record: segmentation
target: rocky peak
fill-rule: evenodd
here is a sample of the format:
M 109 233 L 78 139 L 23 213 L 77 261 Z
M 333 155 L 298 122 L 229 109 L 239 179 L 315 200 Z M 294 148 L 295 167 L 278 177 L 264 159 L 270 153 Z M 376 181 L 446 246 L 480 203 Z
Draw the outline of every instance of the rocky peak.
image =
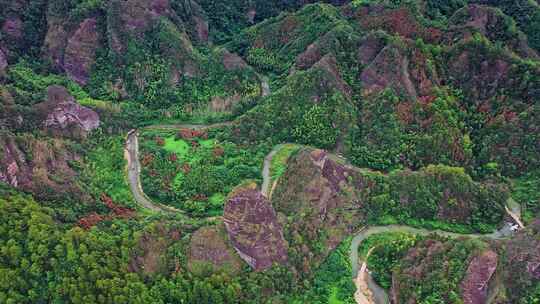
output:
M 226 229 L 235 249 L 243 260 L 249 264 L 252 268 L 258 271 L 268 269 L 275 263 L 283 264 L 287 262 L 287 245 L 284 239 L 281 225 L 278 222 L 276 213 L 268 200 L 256 189 L 249 188 L 236 190 L 227 202 L 224 209 L 224 221 Z
M 61 86 L 50 86 L 47 90 L 48 97 L 46 102 L 36 105 L 38 110 L 42 109 L 46 113 L 46 118 L 43 124 L 46 129 L 54 134 L 76 138 L 85 137 L 91 131 L 99 127 L 100 121 L 98 114 L 92 110 L 78 104 L 65 88 Z

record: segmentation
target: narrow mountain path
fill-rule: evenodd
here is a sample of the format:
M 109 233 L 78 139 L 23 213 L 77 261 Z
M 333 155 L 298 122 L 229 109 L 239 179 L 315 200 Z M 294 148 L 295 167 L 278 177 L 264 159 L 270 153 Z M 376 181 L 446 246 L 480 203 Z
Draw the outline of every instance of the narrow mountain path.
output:
M 355 301 L 359 304 L 370 304 L 375 303 L 373 298 L 373 294 L 368 285 L 368 277 L 369 275 L 367 271 L 367 260 L 371 254 L 375 247 L 374 247 L 369 250 L 366 257 L 361 266 L 357 276 L 354 280 L 357 289 L 354 295 Z
M 521 220 L 521 208 L 520 204 L 515 201 L 514 199 L 510 198 L 507 203 L 508 204 L 504 207 L 507 213 L 518 225 L 521 229 L 525 227 L 525 226 Z
M 266 156 L 264 160 L 262 176 L 263 176 L 263 182 L 261 187 L 261 191 L 264 196 L 268 198 L 270 198 L 272 187 L 271 182 L 272 184 L 272 179 L 270 173 L 271 166 L 273 158 L 279 151 L 283 146 L 282 144 L 274 147 L 272 151 Z

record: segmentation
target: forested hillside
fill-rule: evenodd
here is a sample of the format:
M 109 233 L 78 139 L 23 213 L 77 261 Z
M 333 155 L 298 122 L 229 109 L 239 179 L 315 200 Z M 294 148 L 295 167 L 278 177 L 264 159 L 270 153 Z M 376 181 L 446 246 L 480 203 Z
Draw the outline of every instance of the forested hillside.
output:
M 540 304 L 540 4 L 534 0 L 314 0 L 0 0 L 0 303 L 379 303 Z

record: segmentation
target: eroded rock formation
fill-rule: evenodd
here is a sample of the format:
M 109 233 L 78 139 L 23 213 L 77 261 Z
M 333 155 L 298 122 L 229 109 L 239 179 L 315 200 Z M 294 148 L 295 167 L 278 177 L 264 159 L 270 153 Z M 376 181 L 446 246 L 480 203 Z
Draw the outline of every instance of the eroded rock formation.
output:
M 491 250 L 487 250 L 479 255 L 474 257 L 469 265 L 464 279 L 461 284 L 462 295 L 464 304 L 482 304 L 486 303 L 489 284 L 497 268 L 498 258 L 497 253 Z
M 64 57 L 64 68 L 69 77 L 80 84 L 85 85 L 88 80 L 92 66 L 95 64 L 97 50 L 100 46 L 100 36 L 97 30 L 97 22 L 95 18 L 88 18 L 83 21 L 73 35 L 68 41 Z
M 282 264 L 287 263 L 287 245 L 284 239 L 281 224 L 278 222 L 276 213 L 268 200 L 257 189 L 240 189 L 235 192 L 226 203 L 224 210 L 224 222 L 228 233 L 234 247 L 242 259 L 248 263 L 254 270 L 263 270 L 271 267 L 273 263 Z
M 100 121 L 98 114 L 90 109 L 79 105 L 64 87 L 60 86 L 50 86 L 47 91 L 48 96 L 46 101 L 40 104 L 36 105 L 36 108 L 46 114 L 43 125 L 46 130 L 56 135 L 79 138 L 87 136 L 89 132 L 99 127 Z

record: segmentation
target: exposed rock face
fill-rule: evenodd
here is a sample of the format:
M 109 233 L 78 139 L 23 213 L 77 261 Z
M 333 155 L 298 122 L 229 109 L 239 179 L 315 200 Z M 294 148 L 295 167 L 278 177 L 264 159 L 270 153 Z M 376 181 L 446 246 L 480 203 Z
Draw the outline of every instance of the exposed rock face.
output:
M 338 90 L 347 98 L 351 98 L 352 94 L 352 90 L 342 78 L 337 65 L 337 61 L 334 55 L 329 54 L 325 56 L 312 67 L 319 68 L 324 70 L 328 72 L 332 77 L 330 78 L 331 82 L 331 86 L 335 87 Z
M 508 280 L 510 284 L 519 282 L 516 277 L 520 276 L 530 278 L 530 280 L 540 280 L 540 220 L 537 220 L 530 225 L 510 241 L 508 243 L 506 248 L 507 254 L 507 264 L 510 268 L 509 272 L 510 276 Z
M 218 227 L 203 227 L 198 230 L 192 235 L 189 250 L 189 262 L 188 266 L 191 271 L 196 271 L 196 265 L 201 264 L 212 265 L 214 270 L 224 269 L 235 272 L 241 268 L 241 261 L 233 250 L 225 242 L 223 234 Z
M 497 268 L 498 256 L 493 250 L 487 250 L 478 256 L 474 257 L 468 267 L 466 275 L 461 285 L 464 304 L 484 304 L 487 299 L 487 294 L 489 283 Z
M 248 67 L 247 63 L 239 56 L 233 53 L 232 53 L 225 49 L 223 52 L 222 58 L 223 64 L 226 70 L 229 71 L 241 69 L 244 69 Z
M 61 136 L 84 137 L 91 131 L 99 127 L 100 121 L 98 114 L 92 110 L 79 105 L 63 86 L 52 86 L 48 88 L 48 98 L 46 102 L 36 105 L 37 109 L 43 109 L 47 114 L 44 124 L 45 128 L 53 133 Z
M 157 225 L 149 231 L 145 231 L 138 241 L 136 252 L 129 262 L 128 268 L 130 272 L 137 272 L 146 275 L 154 275 L 158 273 L 164 273 L 168 268 L 166 256 L 167 250 L 173 242 L 179 241 L 181 234 L 178 230 L 170 230 L 161 225 Z M 179 271 L 178 267 L 176 270 Z
M 364 69 L 360 76 L 363 86 L 363 95 L 368 96 L 380 92 L 387 88 L 392 88 L 398 95 L 403 94 L 413 99 L 430 94 L 433 87 L 439 84 L 438 76 L 435 71 L 429 69 L 426 63 L 426 56 L 418 50 L 413 51 L 411 56 L 407 55 L 407 51 L 396 45 L 390 44 L 383 48 L 366 69 Z M 371 58 L 374 54 L 368 54 Z
M 307 49 L 296 58 L 296 67 L 300 69 L 305 69 L 309 68 L 322 58 L 322 51 L 318 43 L 311 43 L 307 48 Z
M 472 54 L 468 51 L 464 51 L 452 59 L 449 72 L 452 77 L 465 85 L 469 88 L 468 92 L 479 102 L 484 101 L 496 95 L 498 89 L 507 85 L 509 80 L 508 75 L 510 68 L 510 63 L 503 58 L 495 58 L 481 57 L 479 63 L 475 57 L 479 57 L 479 54 Z
M 18 147 L 13 138 L 0 138 L 2 145 L 0 157 L 0 181 L 15 187 L 19 187 L 24 189 L 31 187 L 31 176 L 32 172 L 24 153 Z
M 231 111 L 234 105 L 241 101 L 241 95 L 237 94 L 234 94 L 234 95 L 226 97 L 221 97 L 217 96 L 213 98 L 212 99 L 209 106 L 211 111 L 216 112 L 224 112 Z
M 254 189 L 241 189 L 234 194 L 227 202 L 224 209 L 224 222 L 228 233 L 234 247 L 242 259 L 248 263 L 252 268 L 258 271 L 271 267 L 273 263 L 283 264 L 287 262 L 287 245 L 283 237 L 282 226 L 278 223 L 276 213 L 268 200 L 258 191 Z
M 68 76 L 75 81 L 84 86 L 88 81 L 90 70 L 94 64 L 96 59 L 96 50 L 100 47 L 99 43 L 100 39 L 97 29 L 97 23 L 95 18 L 90 18 L 84 20 L 79 26 L 75 33 L 68 41 L 64 57 L 64 68 Z
M 358 52 L 358 59 L 361 64 L 366 65 L 372 62 L 375 58 L 386 45 L 386 42 L 382 39 L 373 34 L 370 34 L 361 41 L 360 46 Z
M 78 156 L 70 152 L 61 141 L 56 139 L 51 142 L 43 141 L 31 137 L 17 138 L 10 136 L 0 136 L 0 181 L 20 189 L 33 192 L 38 197 L 50 198 L 51 195 L 61 195 L 67 192 L 78 191 L 76 187 L 71 185 L 76 174 L 68 165 L 69 162 L 78 159 Z
M 386 46 L 376 58 L 360 75 L 364 89 L 363 94 L 368 95 L 374 94 L 380 92 L 389 87 L 393 88 L 398 94 L 402 92 L 416 99 L 417 94 L 413 84 L 408 74 L 408 60 L 397 47 L 391 46 Z

